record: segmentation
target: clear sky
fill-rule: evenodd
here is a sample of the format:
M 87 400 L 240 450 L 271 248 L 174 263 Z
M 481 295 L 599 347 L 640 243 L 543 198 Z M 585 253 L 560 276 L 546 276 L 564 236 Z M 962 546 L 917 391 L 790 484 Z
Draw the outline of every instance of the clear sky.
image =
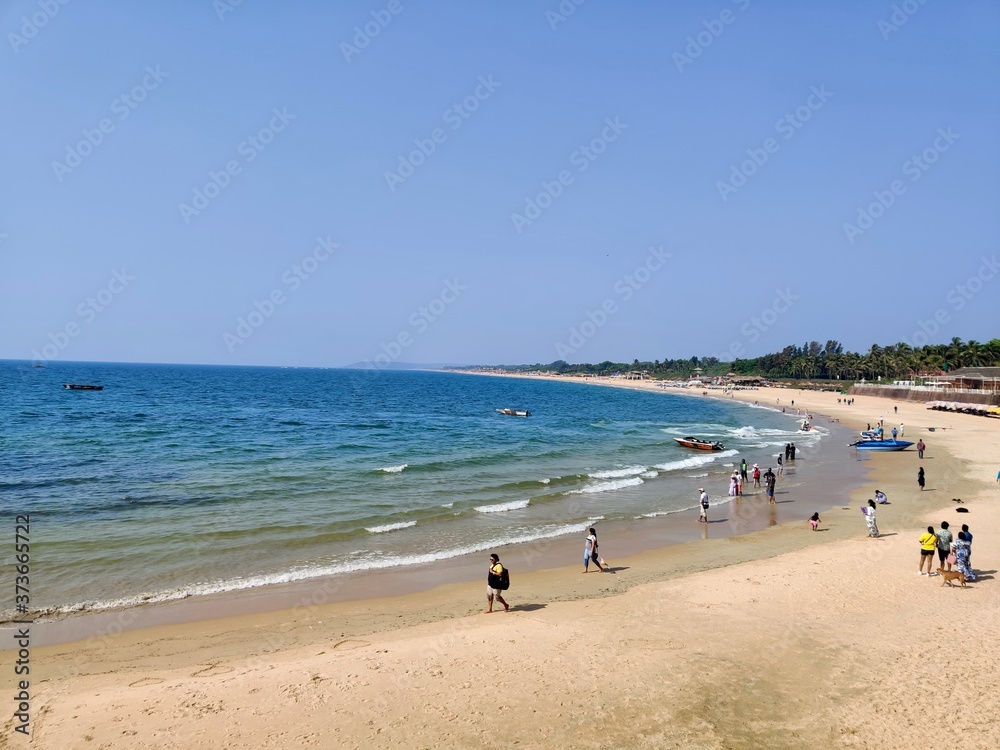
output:
M 811 339 L 838 339 L 854 351 L 907 339 L 912 344 L 997 337 L 1000 318 L 1000 4 L 996 0 L 873 2 L 571 0 L 527 3 L 409 0 L 267 3 L 256 0 L 181 0 L 165 3 L 18 0 L 0 3 L 0 135 L 0 358 L 240 364 L 339 365 L 362 360 L 474 363 L 570 362 L 761 354 Z

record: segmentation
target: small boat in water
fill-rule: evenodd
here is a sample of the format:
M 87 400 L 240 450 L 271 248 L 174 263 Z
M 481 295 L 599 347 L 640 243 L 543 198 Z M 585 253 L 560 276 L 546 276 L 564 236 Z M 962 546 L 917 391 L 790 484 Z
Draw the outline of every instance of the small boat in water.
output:
M 672 438 L 677 442 L 684 447 L 708 451 L 719 451 L 724 450 L 724 445 L 717 441 L 708 441 L 693 437 L 686 437 L 684 438 Z
M 885 440 L 864 439 L 849 445 L 861 450 L 878 451 L 897 451 L 904 450 L 915 443 L 907 441 L 900 441 L 892 439 Z
M 102 385 L 74 384 L 70 384 L 64 383 L 63 385 L 64 389 L 71 390 L 76 390 L 99 391 L 103 390 L 104 386 Z
M 497 412 L 504 415 L 526 417 L 531 415 L 530 411 L 526 410 L 518 410 L 507 408 L 502 409 L 496 409 Z

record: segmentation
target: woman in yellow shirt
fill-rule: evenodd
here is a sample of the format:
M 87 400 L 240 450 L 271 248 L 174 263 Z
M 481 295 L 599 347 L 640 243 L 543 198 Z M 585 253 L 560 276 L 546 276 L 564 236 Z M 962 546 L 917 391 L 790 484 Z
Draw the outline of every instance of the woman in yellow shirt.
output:
M 934 526 L 928 526 L 926 532 L 922 534 L 919 540 L 921 547 L 921 553 L 918 571 L 920 575 L 936 575 L 932 572 L 933 561 L 937 538 L 934 532 Z M 928 570 L 925 574 L 923 570 L 925 562 Z

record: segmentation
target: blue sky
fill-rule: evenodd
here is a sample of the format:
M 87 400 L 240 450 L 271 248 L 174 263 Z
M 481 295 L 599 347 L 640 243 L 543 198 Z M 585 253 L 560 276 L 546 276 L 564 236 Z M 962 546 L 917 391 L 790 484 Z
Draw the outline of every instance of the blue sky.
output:
M 0 358 L 334 366 L 362 360 L 471 363 L 627 360 L 698 356 L 754 356 L 808 340 L 840 339 L 847 347 L 995 338 L 1000 317 L 1000 183 L 1000 2 L 800 3 L 785 1 L 516 3 L 410 2 L 267 3 L 229 0 L 134 4 L 21 0 L 0 3 L 0 77 L 4 101 L 0 193 Z

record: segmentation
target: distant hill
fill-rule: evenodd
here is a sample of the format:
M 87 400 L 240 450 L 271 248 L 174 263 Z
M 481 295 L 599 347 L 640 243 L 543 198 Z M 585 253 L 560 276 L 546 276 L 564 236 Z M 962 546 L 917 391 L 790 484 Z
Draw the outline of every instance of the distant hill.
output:
M 365 362 L 356 362 L 342 367 L 341 369 L 368 369 L 391 370 L 438 370 L 473 367 L 473 365 L 461 364 L 437 363 L 417 363 L 401 362 L 379 363 L 369 361 Z

